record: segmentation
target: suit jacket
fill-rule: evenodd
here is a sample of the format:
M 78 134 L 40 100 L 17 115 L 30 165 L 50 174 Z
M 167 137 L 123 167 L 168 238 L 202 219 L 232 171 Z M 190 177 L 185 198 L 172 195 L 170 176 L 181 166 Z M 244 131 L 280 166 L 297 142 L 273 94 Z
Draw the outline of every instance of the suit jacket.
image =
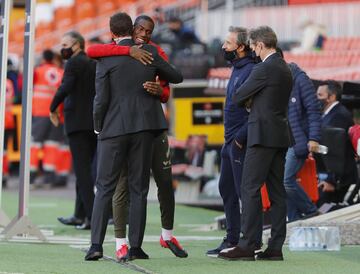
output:
M 94 111 L 93 115 L 95 130 L 100 132 L 99 138 L 104 139 L 149 130 L 161 130 L 167 128 L 167 123 L 160 102 L 158 98 L 149 94 L 144 90 L 143 85 L 146 81 L 154 81 L 157 74 L 162 79 L 172 83 L 180 83 L 183 79 L 181 74 L 158 55 L 156 48 L 150 45 L 145 45 L 142 47 L 152 53 L 154 60 L 152 64 L 145 66 L 138 61 L 128 56 L 115 56 L 102 58 L 98 60 L 96 71 L 96 95 L 94 101 Z M 123 45 L 130 46 L 134 45 L 133 41 L 129 39 L 125 39 L 118 44 Z
M 65 130 L 67 134 L 78 131 L 90 130 L 93 131 L 93 121 L 92 117 L 93 109 L 93 102 L 95 94 L 95 78 L 96 62 L 87 57 L 87 56 L 84 52 L 80 52 L 79 54 L 69 59 L 66 64 L 61 85 L 53 99 L 49 111 L 54 112 L 60 103 L 64 102 Z
M 267 147 L 273 147 L 284 148 L 293 145 L 293 139 L 287 118 L 288 110 L 288 103 L 292 88 L 292 75 L 288 66 L 278 53 L 274 53 L 268 57 L 265 61 L 254 66 L 252 71 L 247 79 L 236 91 L 233 96 L 233 102 L 242 106 L 252 97 L 252 104 L 248 122 L 248 147 L 259 145 Z
M 334 174 L 328 173 L 328 182 L 333 184 L 337 186 L 338 188 L 345 187 L 352 183 L 355 183 L 357 179 L 357 172 L 355 158 L 355 152 L 351 144 L 350 137 L 346 134 L 345 146 L 344 165 L 344 170 L 342 174 Z M 340 103 L 331 109 L 329 113 L 322 118 L 322 129 L 331 128 L 340 128 L 344 129 L 346 133 L 348 133 L 349 128 L 354 124 L 351 113 Z M 329 144 L 329 156 L 331 156 L 331 148 Z M 338 179 L 339 181 L 339 185 L 335 184 Z M 321 157 L 326 158 L 327 154 Z

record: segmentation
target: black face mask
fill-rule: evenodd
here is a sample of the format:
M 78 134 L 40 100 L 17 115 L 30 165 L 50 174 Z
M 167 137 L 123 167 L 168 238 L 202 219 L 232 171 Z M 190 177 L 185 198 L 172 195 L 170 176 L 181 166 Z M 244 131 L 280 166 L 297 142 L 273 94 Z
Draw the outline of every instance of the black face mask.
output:
M 74 43 L 73 45 L 68 48 L 62 48 L 60 51 L 61 57 L 65 60 L 66 60 L 70 59 L 74 52 L 72 49 L 72 47 L 76 44 Z
M 175 34 L 179 34 L 180 33 L 180 29 L 171 29 L 171 33 L 172 32 Z
M 258 56 L 257 56 L 255 51 L 252 51 L 251 54 L 251 56 L 255 62 L 255 63 L 259 63 L 262 62 L 261 58 Z
M 327 100 L 325 99 L 319 99 L 320 104 L 321 108 L 321 110 L 324 110 L 327 104 Z
M 230 62 L 237 58 L 238 56 L 236 51 L 238 50 L 236 49 L 232 51 L 227 51 L 224 49 L 222 49 L 223 53 L 223 56 L 226 61 L 230 61 Z

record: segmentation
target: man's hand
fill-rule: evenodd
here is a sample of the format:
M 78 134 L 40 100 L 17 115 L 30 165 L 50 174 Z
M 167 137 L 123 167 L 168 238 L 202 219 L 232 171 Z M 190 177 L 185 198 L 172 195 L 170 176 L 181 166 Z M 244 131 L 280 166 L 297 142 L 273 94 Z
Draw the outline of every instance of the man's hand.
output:
M 309 152 L 317 152 L 319 148 L 319 143 L 315 141 L 310 140 L 308 143 L 308 146 Z
M 54 111 L 56 112 L 50 112 L 49 116 L 52 123 L 55 127 L 58 127 L 60 123 L 60 119 L 59 116 L 58 111 Z
M 130 47 L 130 52 L 129 52 L 131 57 L 139 61 L 144 65 L 151 64 L 154 59 L 153 58 L 151 53 L 145 50 L 141 49 L 142 45 L 138 46 L 135 45 L 135 46 Z
M 234 139 L 234 141 L 237 147 L 241 149 L 243 148 L 243 145 L 239 143 Z
M 252 104 L 253 100 L 251 96 L 244 104 L 244 106 L 246 110 L 246 111 L 250 113 L 251 111 Z
M 319 188 L 322 188 L 322 191 L 325 192 L 333 192 L 335 191 L 335 187 L 331 184 L 325 181 L 320 181 L 319 186 L 318 184 Z
M 163 92 L 163 89 L 160 83 L 159 77 L 157 75 L 155 82 L 152 82 L 148 81 L 143 84 L 144 89 L 146 89 L 146 91 L 152 95 L 157 96 L 161 96 Z

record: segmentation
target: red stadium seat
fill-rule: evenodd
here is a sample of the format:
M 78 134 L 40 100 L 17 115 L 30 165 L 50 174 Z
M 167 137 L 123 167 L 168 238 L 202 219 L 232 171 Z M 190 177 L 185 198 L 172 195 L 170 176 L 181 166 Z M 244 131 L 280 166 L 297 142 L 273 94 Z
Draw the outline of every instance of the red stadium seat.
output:
M 96 0 L 96 5 L 97 13 L 98 15 L 109 14 L 115 12 L 117 9 L 117 2 L 114 0 Z
M 326 38 L 326 39 L 323 46 L 323 50 L 333 50 L 335 49 L 336 39 L 337 38 L 333 38 L 330 37 Z
M 83 2 L 77 5 L 76 4 L 75 14 L 76 22 L 82 22 L 83 20 L 95 18 L 96 16 L 96 8 L 95 4 L 91 1 L 88 0 L 88 1 L 83 0 Z
M 10 32 L 12 32 L 16 35 L 11 36 L 11 40 L 9 40 L 20 44 L 24 43 L 24 36 L 23 34 L 25 30 L 25 19 L 19 19 L 17 20 L 16 20 L 12 29 Z
M 353 50 L 360 50 L 360 37 L 356 37 L 358 38 L 353 38 L 351 42 L 350 49 Z
M 65 31 L 67 30 L 73 25 L 74 21 L 75 10 L 74 6 L 71 6 L 67 7 L 60 7 L 55 10 L 55 14 L 54 18 L 55 24 L 55 29 L 61 31 Z
M 132 4 L 138 1 L 136 0 L 118 0 L 114 1 L 117 2 L 118 6 L 118 7 L 122 7 L 124 5 Z
M 35 37 L 37 38 L 52 32 L 54 28 L 54 23 L 53 21 L 51 22 L 39 22 L 37 26 L 36 25 Z
M 352 76 L 352 80 L 356 81 L 360 81 L 360 71 L 356 72 L 354 72 Z

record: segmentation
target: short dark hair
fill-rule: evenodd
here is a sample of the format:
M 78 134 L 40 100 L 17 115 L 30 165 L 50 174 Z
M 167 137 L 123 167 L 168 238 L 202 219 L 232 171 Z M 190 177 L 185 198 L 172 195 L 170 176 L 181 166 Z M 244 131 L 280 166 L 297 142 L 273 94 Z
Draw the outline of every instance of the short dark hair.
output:
M 47 49 L 43 51 L 42 55 L 43 59 L 47 62 L 52 62 L 55 56 L 53 51 L 49 49 Z
M 171 17 L 170 17 L 168 21 L 170 23 L 180 23 L 182 26 L 183 22 L 179 17 L 173 17 L 175 16 Z
M 109 23 L 111 32 L 115 35 L 120 36 L 131 36 L 133 31 L 133 25 L 131 17 L 126 13 L 122 12 L 120 12 L 111 16 L 110 19 Z
M 260 27 L 253 29 L 250 32 L 249 37 L 252 43 L 262 42 L 267 48 L 271 48 L 276 49 L 277 45 L 277 37 L 274 31 L 268 26 L 260 26 Z
M 284 60 L 284 55 L 282 49 L 280 47 L 276 47 L 276 51 L 279 55 L 280 53 L 280 55 Z
M 334 80 L 327 80 L 321 85 L 326 85 L 327 87 L 327 92 L 329 96 L 334 95 L 336 95 L 336 99 L 339 100 L 341 99 L 342 93 L 343 92 L 340 83 Z
M 245 47 L 245 51 L 249 51 L 250 50 L 248 38 L 248 33 L 247 29 L 242 27 L 230 26 L 228 31 L 237 35 L 237 41 L 236 41 L 238 46 L 244 45 Z
M 104 42 L 99 38 L 101 37 L 96 36 L 91 38 L 90 37 L 89 42 L 94 43 L 103 44 Z
M 77 41 L 80 45 L 80 47 L 83 51 L 85 48 L 85 40 L 84 38 L 79 32 L 75 31 L 72 31 L 65 33 L 64 37 L 65 36 L 69 36 L 75 40 L 76 43 Z
M 141 20 L 147 21 L 151 23 L 152 23 L 153 26 L 155 26 L 155 22 L 154 21 L 150 16 L 145 15 L 141 15 L 137 17 L 134 22 L 134 27 L 139 24 Z

